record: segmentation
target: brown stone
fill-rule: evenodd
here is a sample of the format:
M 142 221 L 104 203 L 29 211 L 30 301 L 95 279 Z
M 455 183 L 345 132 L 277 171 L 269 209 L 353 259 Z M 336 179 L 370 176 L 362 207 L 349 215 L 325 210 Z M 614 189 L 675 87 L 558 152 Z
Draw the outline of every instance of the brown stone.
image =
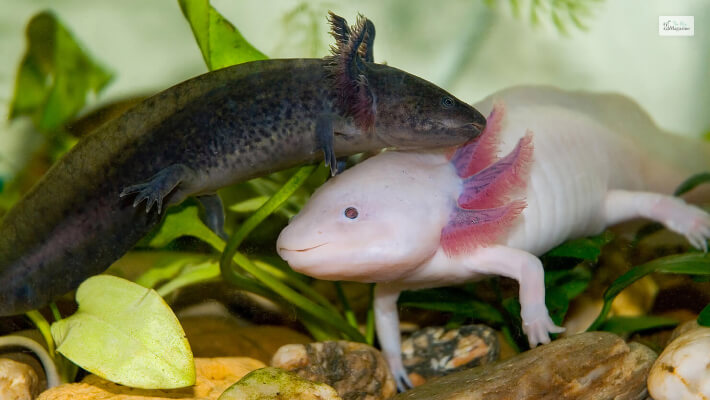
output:
M 30 365 L 5 358 L 0 358 L 0 399 L 7 400 L 32 400 L 40 393 L 40 381 L 35 371 Z
M 80 383 L 64 384 L 46 391 L 41 394 L 38 400 L 88 400 L 92 399 L 113 400 L 158 400 L 177 399 L 186 400 L 190 399 L 209 400 L 216 400 L 225 389 L 253 370 L 264 367 L 263 362 L 250 358 L 195 358 L 196 372 L 196 384 L 191 387 L 178 389 L 162 390 L 137 389 L 113 383 L 94 375 L 90 375 L 83 379 Z
M 291 372 L 272 367 L 268 367 L 256 370 L 248 374 L 239 381 L 230 387 L 220 396 L 218 400 L 342 400 L 333 388 L 323 383 L 318 383 L 307 380 Z
M 557 340 L 547 345 L 541 346 L 504 361 L 459 372 L 437 379 L 395 397 L 396 400 L 415 399 L 437 400 L 474 399 L 496 400 L 501 399 L 548 399 L 552 400 L 577 399 L 614 399 L 619 400 L 642 399 L 646 397 L 646 377 L 656 355 L 653 351 L 637 343 L 626 344 L 619 336 L 604 332 L 589 332 Z
M 381 353 L 372 347 L 364 344 L 344 341 L 328 341 L 301 345 L 287 345 L 278 350 L 271 362 L 272 366 L 294 372 L 300 376 L 311 381 L 325 383 L 333 387 L 342 398 L 348 400 L 373 400 L 386 399 L 396 394 L 396 388 L 394 380 Z
M 303 344 L 313 341 L 309 337 L 286 327 L 276 326 L 240 326 L 234 319 L 211 317 L 188 317 L 180 320 L 195 357 L 249 357 L 268 363 L 276 351 L 283 345 L 296 343 Z

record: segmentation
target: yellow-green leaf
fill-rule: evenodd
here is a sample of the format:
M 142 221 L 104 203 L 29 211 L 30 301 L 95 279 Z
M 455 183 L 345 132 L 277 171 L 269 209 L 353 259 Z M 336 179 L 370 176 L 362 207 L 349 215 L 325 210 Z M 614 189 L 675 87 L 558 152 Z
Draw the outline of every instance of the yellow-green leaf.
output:
M 99 275 L 88 279 L 77 289 L 76 298 L 79 308 L 74 315 L 52 324 L 51 331 L 59 352 L 82 368 L 111 381 L 133 387 L 151 389 L 165 389 L 191 386 L 195 381 L 195 369 L 192 353 L 184 332 L 172 310 L 156 292 L 121 278 L 105 275 Z
M 26 28 L 27 48 L 19 67 L 10 114 L 11 119 L 23 115 L 29 115 L 38 129 L 45 132 L 55 130 L 77 114 L 84 107 L 88 93 L 97 93 L 104 88 L 112 78 L 111 74 L 92 59 L 59 20 L 51 12 L 45 11 L 34 16 Z
M 211 6 L 209 0 L 179 0 L 180 7 L 185 17 L 188 21 L 199 46 L 206 64 L 210 71 L 245 62 L 266 59 L 267 57 L 248 42 L 242 35 L 239 30 Z

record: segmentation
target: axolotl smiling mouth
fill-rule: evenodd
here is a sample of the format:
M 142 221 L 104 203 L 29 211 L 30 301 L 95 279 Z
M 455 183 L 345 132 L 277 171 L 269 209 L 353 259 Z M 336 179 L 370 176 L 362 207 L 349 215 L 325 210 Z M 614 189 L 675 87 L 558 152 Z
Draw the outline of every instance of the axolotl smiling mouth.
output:
M 282 252 L 298 252 L 300 253 L 305 252 L 324 246 L 328 244 L 327 242 L 321 244 L 310 247 L 299 249 L 291 249 L 283 247 L 279 247 L 278 250 L 279 254 L 283 257 L 283 256 Z

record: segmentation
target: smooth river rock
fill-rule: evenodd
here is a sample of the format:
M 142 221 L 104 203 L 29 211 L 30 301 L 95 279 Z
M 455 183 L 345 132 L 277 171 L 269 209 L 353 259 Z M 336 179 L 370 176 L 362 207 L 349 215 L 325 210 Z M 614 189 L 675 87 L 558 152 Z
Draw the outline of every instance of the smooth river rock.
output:
M 365 344 L 345 341 L 328 341 L 301 345 L 297 344 L 284 346 L 277 351 L 271 362 L 271 366 L 294 372 L 300 376 L 311 381 L 325 383 L 333 387 L 342 398 L 348 400 L 382 400 L 387 399 L 396 394 L 396 385 L 387 365 L 380 352 L 372 347 Z
M 120 385 L 103 379 L 95 375 L 89 375 L 79 383 L 64 384 L 43 392 L 37 400 L 170 400 L 216 400 L 228 387 L 248 373 L 256 369 L 265 367 L 261 361 L 249 358 L 226 357 L 224 358 L 195 358 L 196 376 L 196 385 L 186 388 L 163 390 L 138 389 Z
M 646 377 L 656 355 L 652 350 L 638 343 L 627 344 L 617 335 L 604 332 L 589 332 L 557 340 L 547 345 L 541 346 L 504 361 L 459 372 L 433 380 L 421 386 L 396 396 L 396 400 L 414 399 L 430 400 L 479 399 L 483 400 L 514 399 L 541 399 L 558 400 L 571 399 L 600 400 L 605 399 L 626 400 L 646 398 Z
M 651 369 L 648 380 L 648 391 L 655 400 L 707 400 L 710 396 L 710 327 L 700 327 L 693 321 L 678 327 L 674 333 L 679 334 L 675 339 L 671 341 L 658 358 Z
M 342 400 L 334 389 L 326 384 L 313 382 L 303 378 L 291 372 L 272 367 L 267 367 L 251 372 L 229 388 L 217 400 Z
M 39 379 L 38 375 L 30 365 L 5 358 L 0 358 L 0 399 L 5 400 L 33 400 L 40 392 Z

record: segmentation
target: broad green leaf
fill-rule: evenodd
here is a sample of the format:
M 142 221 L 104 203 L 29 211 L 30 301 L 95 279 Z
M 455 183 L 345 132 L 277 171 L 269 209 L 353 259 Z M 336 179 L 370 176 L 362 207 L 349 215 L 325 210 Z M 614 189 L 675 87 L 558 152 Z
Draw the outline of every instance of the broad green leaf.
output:
M 250 61 L 268 59 L 265 55 L 251 45 L 242 35 L 237 28 L 233 25 L 211 6 L 209 0 L 178 0 L 183 14 L 188 21 L 199 46 L 206 64 L 210 71 Z
M 561 324 L 568 310 L 570 302 L 587 288 L 591 279 L 591 271 L 583 265 L 579 265 L 569 270 L 554 270 L 545 272 L 546 298 L 546 304 L 552 320 L 557 324 Z
M 701 184 L 710 182 L 710 172 L 705 172 L 696 174 L 690 177 L 681 183 L 675 191 L 673 196 L 680 196 L 690 191 L 696 187 Z
M 610 309 L 614 298 L 622 291 L 636 281 L 649 274 L 655 272 L 675 274 L 704 275 L 710 275 L 710 256 L 702 253 L 691 252 L 659 258 L 633 268 L 615 280 L 607 289 L 603 296 L 604 301 L 602 309 L 596 319 L 588 329 L 589 332 L 598 329 L 604 321 Z
M 221 251 L 224 247 L 224 241 L 204 224 L 199 217 L 199 211 L 196 205 L 184 205 L 184 206 L 171 209 L 157 233 L 150 240 L 148 244 L 150 247 L 160 248 L 165 246 L 177 238 L 184 236 L 189 236 L 197 238 L 209 244 L 217 250 Z
M 10 114 L 11 119 L 23 115 L 30 116 L 38 130 L 46 132 L 55 130 L 77 114 L 84 107 L 88 93 L 99 93 L 112 78 L 111 74 L 92 59 L 59 20 L 51 12 L 45 11 L 34 16 L 29 23 L 26 30 L 28 46 L 19 67 Z
M 591 271 L 586 267 L 582 265 L 579 265 L 569 270 L 553 270 L 545 272 L 545 285 L 548 290 L 552 288 L 558 288 L 565 296 L 568 300 L 572 300 L 586 289 L 591 279 Z
M 545 300 L 549 315 L 555 324 L 560 325 L 562 322 L 569 308 L 570 301 L 567 297 L 563 290 L 556 287 L 554 287 L 547 290 L 545 294 Z
M 156 292 L 121 278 L 105 275 L 99 275 L 88 279 L 77 289 L 76 298 L 79 308 L 74 315 L 52 324 L 51 331 L 59 352 L 81 367 L 97 375 L 114 382 L 132 387 L 152 389 L 161 388 L 165 389 L 189 386 L 195 384 L 195 369 L 192 354 L 184 332 L 172 310 Z
M 669 318 L 657 316 L 644 316 L 630 317 L 618 316 L 607 319 L 598 329 L 618 334 L 628 334 L 649 329 L 664 328 L 676 326 L 679 322 L 677 320 Z
M 613 239 L 613 234 L 607 230 L 601 234 L 596 236 L 571 240 L 560 245 L 547 252 L 543 257 L 566 257 L 592 261 L 596 261 L 601 253 L 601 248 Z

